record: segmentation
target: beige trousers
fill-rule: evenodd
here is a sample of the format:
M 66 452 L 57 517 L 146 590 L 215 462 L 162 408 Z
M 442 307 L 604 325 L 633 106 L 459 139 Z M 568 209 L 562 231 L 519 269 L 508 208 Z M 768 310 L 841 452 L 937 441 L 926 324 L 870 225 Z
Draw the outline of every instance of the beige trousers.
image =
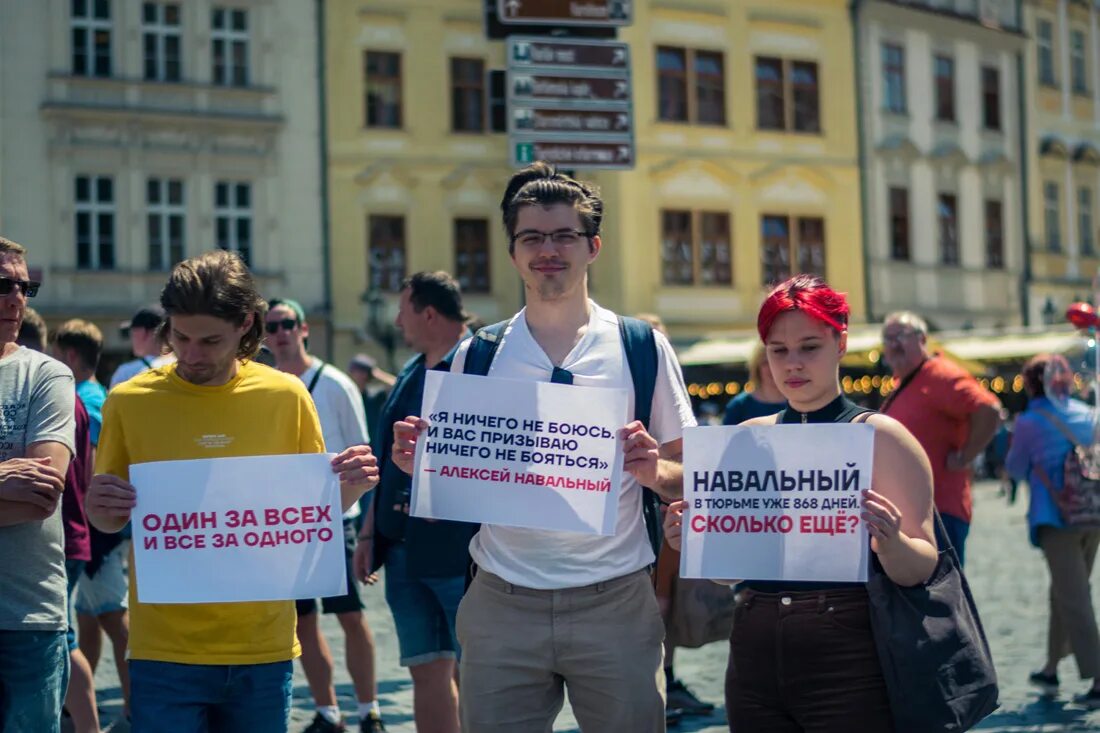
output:
M 1061 529 L 1052 527 L 1039 527 L 1038 540 L 1048 564 L 1051 576 L 1050 597 L 1050 619 L 1048 635 L 1048 663 L 1055 665 L 1072 652 L 1076 660 L 1081 677 L 1087 679 L 1100 676 L 1100 636 L 1091 597 L 1090 578 L 1100 540 L 1100 530 Z
M 462 652 L 460 670 L 460 709 L 464 733 L 550 733 L 567 693 L 582 733 L 665 733 L 664 677 L 662 645 L 664 630 L 649 574 L 646 570 L 586 587 L 547 591 L 514 586 L 480 569 L 459 607 L 456 630 Z

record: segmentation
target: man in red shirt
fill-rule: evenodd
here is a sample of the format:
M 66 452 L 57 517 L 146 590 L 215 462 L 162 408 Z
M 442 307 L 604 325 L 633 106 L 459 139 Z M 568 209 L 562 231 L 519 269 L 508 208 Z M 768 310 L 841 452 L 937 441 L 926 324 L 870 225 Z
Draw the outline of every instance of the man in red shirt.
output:
M 935 488 L 935 505 L 942 517 L 948 537 L 962 561 L 972 516 L 971 478 L 970 465 L 993 438 L 1001 422 L 999 400 L 961 367 L 941 355 L 929 353 L 927 343 L 927 325 L 921 317 L 911 312 L 897 312 L 887 316 L 883 328 L 883 355 L 895 378 L 894 390 L 882 405 L 881 411 L 902 423 L 924 448 L 932 466 Z

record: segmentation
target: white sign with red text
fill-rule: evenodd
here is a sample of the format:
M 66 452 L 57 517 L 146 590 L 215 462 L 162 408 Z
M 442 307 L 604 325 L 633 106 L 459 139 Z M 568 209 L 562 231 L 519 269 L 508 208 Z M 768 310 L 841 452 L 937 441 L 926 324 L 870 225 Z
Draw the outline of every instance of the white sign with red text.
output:
M 427 371 L 422 412 L 431 425 L 418 440 L 409 512 L 418 517 L 612 536 L 615 532 L 622 473 L 622 444 L 619 432 L 627 424 L 628 396 L 625 389 L 588 387 Z
M 684 430 L 684 497 L 688 505 L 684 513 L 681 577 L 739 580 L 866 582 L 868 573 L 869 543 L 867 530 L 861 519 L 862 490 L 870 488 L 873 459 L 874 427 L 864 424 L 802 424 L 746 427 L 693 427 Z
M 331 453 L 170 461 L 131 465 L 130 480 L 137 492 L 137 504 L 131 517 L 138 600 L 144 603 L 208 603 L 289 600 L 343 595 L 346 591 L 345 555 L 339 480 L 330 467 Z

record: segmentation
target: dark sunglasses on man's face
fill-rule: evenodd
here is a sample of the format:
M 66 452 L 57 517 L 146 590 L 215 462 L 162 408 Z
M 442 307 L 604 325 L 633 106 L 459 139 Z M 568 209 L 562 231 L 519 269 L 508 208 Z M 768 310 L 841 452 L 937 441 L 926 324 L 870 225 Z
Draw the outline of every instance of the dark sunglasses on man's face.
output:
M 32 281 L 15 280 L 7 277 L 0 277 L 0 296 L 6 296 L 10 294 L 17 285 L 25 297 L 32 298 L 36 296 L 41 284 L 40 282 Z
M 298 326 L 298 320 L 291 318 L 287 318 L 279 321 L 265 322 L 265 329 L 268 334 L 275 334 L 280 330 L 280 326 L 283 330 L 292 331 Z

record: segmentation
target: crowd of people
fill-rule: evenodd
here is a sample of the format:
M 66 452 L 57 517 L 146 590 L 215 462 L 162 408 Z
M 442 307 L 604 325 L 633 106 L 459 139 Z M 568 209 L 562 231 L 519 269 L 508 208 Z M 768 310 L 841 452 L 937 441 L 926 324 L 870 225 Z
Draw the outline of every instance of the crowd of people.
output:
M 48 335 L 42 318 L 27 306 L 41 285 L 28 279 L 27 248 L 0 237 L 0 558 L 0 731 L 57 732 L 65 715 L 77 733 L 100 731 L 93 680 L 105 634 L 113 647 L 127 717 L 134 731 L 286 731 L 294 660 L 299 657 L 316 709 L 307 733 L 349 730 L 335 695 L 333 655 L 319 624 L 319 614 L 333 614 L 341 630 L 361 731 L 386 730 L 378 695 L 374 640 L 360 592 L 383 577 L 401 659 L 412 679 L 416 730 L 426 733 L 550 731 L 567 695 L 581 729 L 593 733 L 663 731 L 689 716 L 714 712 L 674 673 L 674 650 L 729 638 L 725 707 L 731 731 L 890 731 L 896 729 L 864 584 L 746 579 L 713 583 L 678 578 L 683 516 L 683 431 L 697 423 L 676 357 L 659 319 L 643 315 L 645 338 L 633 338 L 636 324 L 589 299 L 587 272 L 601 252 L 602 201 L 596 188 L 539 162 L 509 180 L 500 205 L 511 258 L 525 289 L 525 307 L 504 323 L 474 332 L 456 280 L 446 272 L 418 272 L 401 283 L 396 324 L 415 356 L 394 376 L 361 354 L 342 369 L 309 353 L 309 316 L 296 300 L 261 292 L 237 255 L 216 250 L 178 264 L 171 273 L 157 305 L 141 308 L 123 327 L 136 358 L 118 367 L 107 388 L 96 380 L 104 336 L 89 322 L 72 319 Z M 755 388 L 727 405 L 725 425 L 868 423 L 876 429 L 871 488 L 861 494 L 861 516 L 878 567 L 899 588 L 926 583 L 948 543 L 963 563 L 972 519 L 971 467 L 997 434 L 1004 418 L 998 399 L 955 363 L 929 350 L 927 325 L 917 313 L 894 313 L 883 322 L 883 351 L 896 385 L 877 413 L 854 404 L 841 394 L 838 371 L 847 348 L 848 304 L 818 276 L 800 275 L 774 287 L 758 313 L 759 346 L 748 365 Z M 614 535 L 588 535 L 420 518 L 409 514 L 414 457 L 425 428 L 422 401 L 427 370 L 623 389 L 631 393 L 630 418 L 621 429 L 623 468 Z M 144 462 L 328 452 L 340 484 L 347 593 L 337 597 L 239 603 L 156 604 L 139 601 L 127 526 L 137 500 L 129 467 Z M 1059 355 L 1039 355 L 1022 370 L 1030 400 L 1004 461 L 1009 474 L 1030 484 L 1029 530 L 1051 569 L 1050 628 L 1047 656 L 1030 681 L 1046 693 L 1058 690 L 1058 662 L 1071 653 L 1091 686 L 1077 701 L 1100 708 L 1100 641 L 1088 586 L 1100 529 L 1065 514 L 1066 455 L 1093 442 L 1093 408 L 1070 397 L 1070 368 Z M 653 498 L 666 505 L 662 540 L 647 505 Z M 629 368 L 639 356 L 655 366 L 644 378 Z

